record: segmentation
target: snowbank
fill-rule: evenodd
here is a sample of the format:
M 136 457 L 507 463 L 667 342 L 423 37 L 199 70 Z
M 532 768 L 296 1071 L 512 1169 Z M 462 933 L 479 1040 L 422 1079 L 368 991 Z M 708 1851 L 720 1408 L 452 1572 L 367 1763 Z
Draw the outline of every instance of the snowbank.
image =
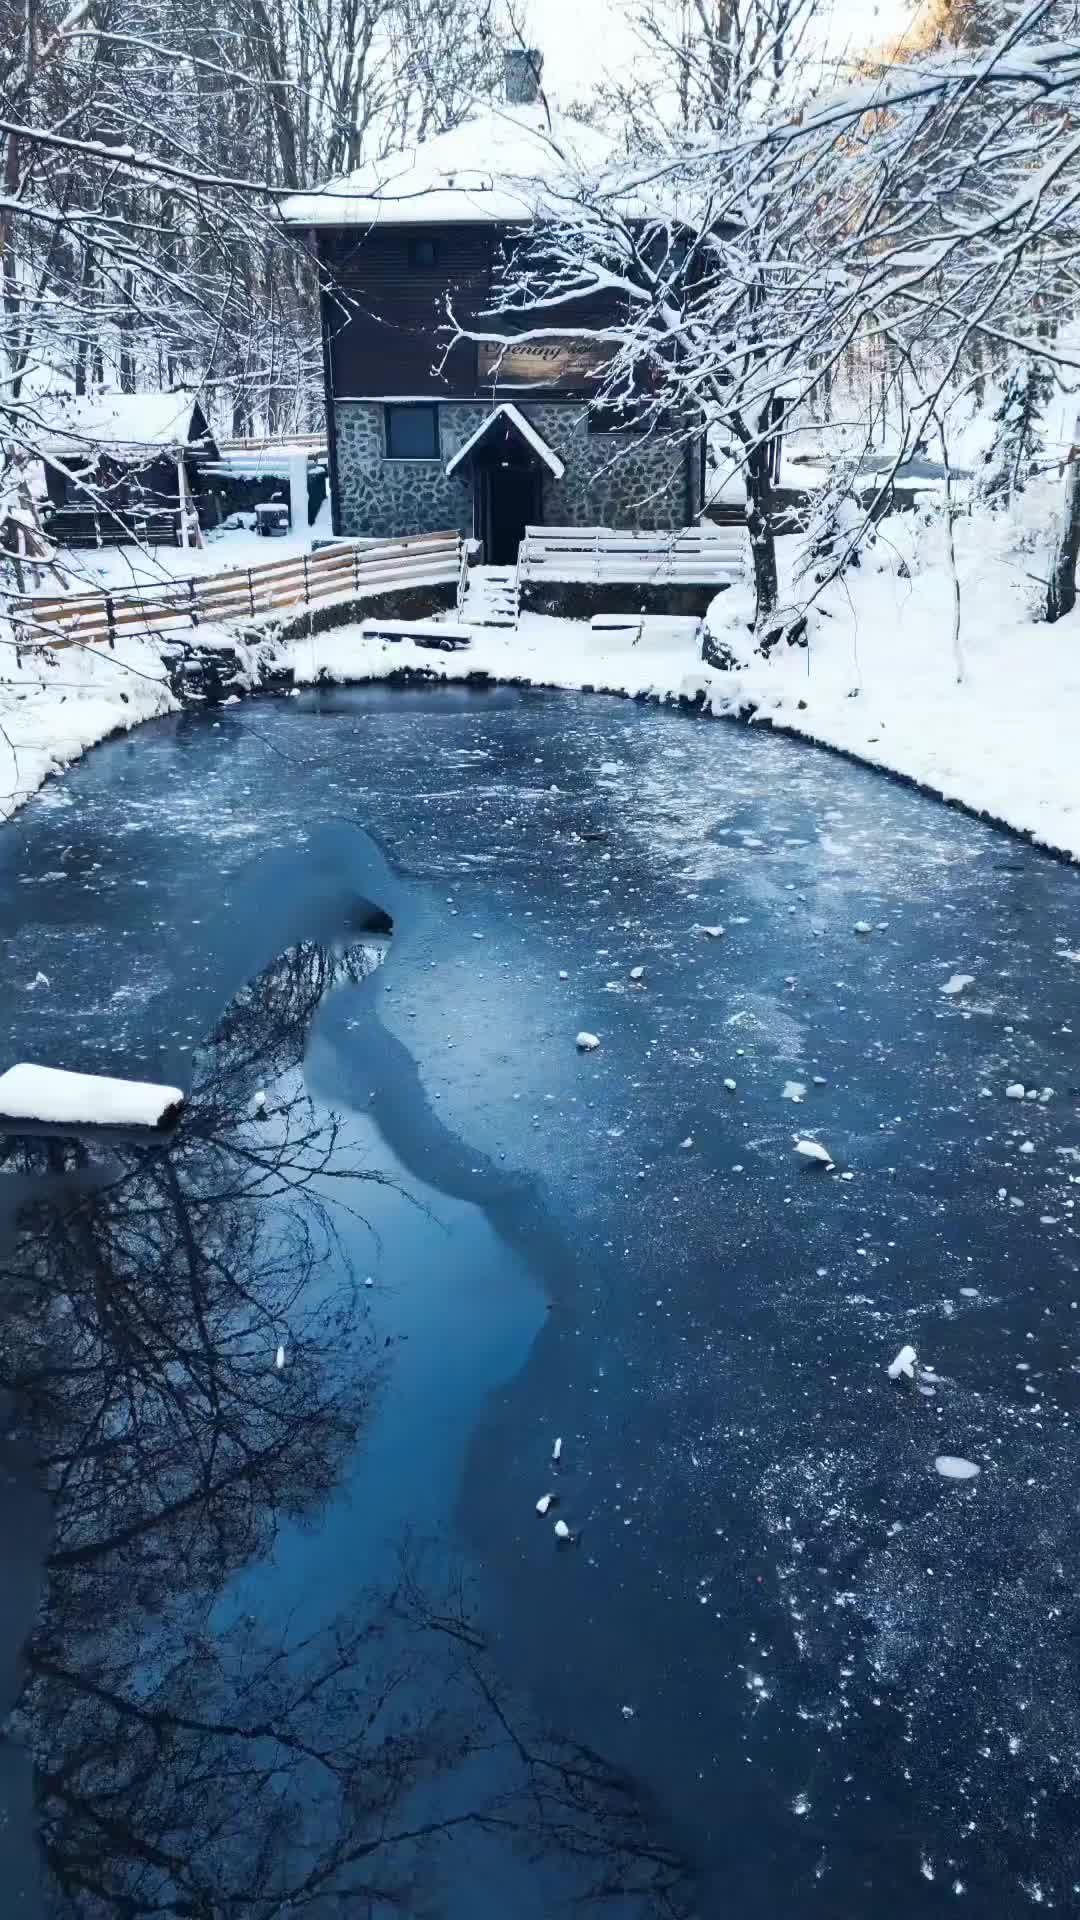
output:
M 131 639 L 118 641 L 116 650 L 69 647 L 47 655 L 26 653 L 17 664 L 13 649 L 5 647 L 0 693 L 0 820 L 5 819 L 38 790 L 48 776 L 61 770 L 88 748 L 116 731 L 125 730 L 176 707 L 157 647 Z

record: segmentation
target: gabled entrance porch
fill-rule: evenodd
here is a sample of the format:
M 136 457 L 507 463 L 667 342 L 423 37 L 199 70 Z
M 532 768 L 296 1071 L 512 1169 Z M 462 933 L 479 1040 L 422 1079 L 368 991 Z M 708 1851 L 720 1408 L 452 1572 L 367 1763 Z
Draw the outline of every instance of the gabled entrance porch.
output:
M 496 567 L 515 566 L 526 526 L 543 525 L 543 494 L 545 475 L 561 481 L 566 471 L 563 462 L 517 407 L 509 403 L 498 406 L 446 465 L 447 476 L 467 466 L 473 474 L 473 534 L 483 543 L 485 562 Z

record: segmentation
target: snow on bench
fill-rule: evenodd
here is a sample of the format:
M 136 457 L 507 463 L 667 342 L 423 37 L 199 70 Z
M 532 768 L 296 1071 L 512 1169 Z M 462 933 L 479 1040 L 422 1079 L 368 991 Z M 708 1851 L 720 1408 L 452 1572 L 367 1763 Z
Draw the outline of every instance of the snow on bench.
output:
M 665 651 L 698 653 L 701 621 L 695 616 L 628 614 L 597 614 L 590 620 L 590 637 L 601 647 L 628 641 L 638 651 Z
M 369 619 L 362 623 L 361 631 L 364 638 L 379 639 L 393 643 L 409 640 L 422 647 L 448 651 L 466 648 L 472 643 L 472 633 L 470 628 L 430 620 L 404 621 Z
M 524 581 L 549 579 L 561 582 L 627 584 L 725 584 L 745 570 L 750 555 L 745 527 L 711 525 L 673 530 L 626 531 L 601 528 L 527 527 L 519 555 L 519 580 Z
M 49 1068 L 21 1062 L 0 1075 L 0 1123 L 19 1121 L 50 1125 L 91 1126 L 158 1129 L 167 1125 L 177 1116 L 184 1101 L 183 1091 L 174 1087 Z

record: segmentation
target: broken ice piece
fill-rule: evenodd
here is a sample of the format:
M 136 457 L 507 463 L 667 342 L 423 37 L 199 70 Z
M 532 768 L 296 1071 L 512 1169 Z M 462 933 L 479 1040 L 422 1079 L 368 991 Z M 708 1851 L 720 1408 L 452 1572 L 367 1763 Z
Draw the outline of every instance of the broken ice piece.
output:
M 978 1476 L 981 1470 L 977 1464 L 961 1457 L 946 1455 L 938 1455 L 934 1462 L 936 1471 L 943 1477 L 956 1480 L 968 1480 Z
M 1023 1083 L 1015 1082 L 1007 1085 L 1005 1091 L 1005 1098 L 1013 1100 L 1023 1100 L 1025 1097 L 1025 1089 Z
M 267 1102 L 267 1096 L 264 1090 L 259 1090 L 253 1095 L 252 1102 L 252 1108 L 255 1115 L 264 1116 Z
M 694 1144 L 693 1136 L 688 1136 L 679 1143 L 682 1150 L 688 1150 L 692 1148 Z
M 601 1044 L 600 1039 L 596 1034 L 582 1030 L 576 1037 L 576 1045 L 579 1051 L 589 1051 L 596 1050 Z
M 560 1519 L 554 1523 L 554 1530 L 556 1538 L 561 1542 L 569 1542 L 572 1536 L 570 1529 L 564 1520 Z
M 726 1078 L 723 1083 L 726 1090 L 734 1093 L 737 1089 L 737 1082 L 732 1078 Z
M 546 1515 L 556 1499 L 556 1495 L 548 1493 L 541 1497 L 536 1503 L 536 1512 L 542 1516 Z
M 560 970 L 558 974 L 559 980 L 564 981 L 568 979 L 569 977 L 567 970 Z
M 27 991 L 35 991 L 39 986 L 50 987 L 50 982 L 47 976 L 40 970 L 35 975 L 34 980 L 27 984 Z
M 826 1148 L 816 1141 L 805 1139 L 799 1139 L 795 1142 L 794 1151 L 809 1162 L 823 1167 L 828 1170 L 832 1170 L 834 1163 L 832 1157 Z
M 631 981 L 637 982 L 642 980 L 644 975 L 644 966 L 640 965 L 630 968 L 629 977 Z
M 285 1348 L 283 1344 L 279 1344 L 276 1351 L 275 1362 L 275 1366 L 278 1371 L 283 1370 L 285 1363 Z
M 871 923 L 861 920 L 854 923 L 854 933 L 861 935 L 869 935 L 872 931 Z
M 555 1439 L 552 1450 L 552 1461 L 557 1464 L 561 1459 L 563 1442 L 561 1437 Z
M 904 1344 L 893 1360 L 889 1363 L 886 1370 L 890 1379 L 896 1380 L 902 1376 L 912 1380 L 914 1372 L 917 1357 L 915 1348 L 909 1344 Z
M 806 1090 L 805 1084 L 792 1080 L 787 1080 L 784 1085 L 781 1097 L 792 1102 L 799 1103 L 805 1098 Z
M 948 996 L 956 996 L 963 992 L 967 987 L 974 983 L 974 976 L 955 972 L 942 987 L 941 992 Z
M 717 939 L 724 936 L 724 930 L 723 926 L 717 925 L 705 926 L 702 929 L 703 934 L 710 939 Z

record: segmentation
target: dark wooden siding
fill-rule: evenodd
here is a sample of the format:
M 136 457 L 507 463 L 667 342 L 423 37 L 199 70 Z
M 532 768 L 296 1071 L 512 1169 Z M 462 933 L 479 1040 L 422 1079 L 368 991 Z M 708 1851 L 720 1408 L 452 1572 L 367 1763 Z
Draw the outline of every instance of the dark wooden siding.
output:
M 439 250 L 435 268 L 410 267 L 409 243 L 418 230 L 394 227 L 367 234 L 336 230 L 323 236 L 322 255 L 334 284 L 328 303 L 333 388 L 338 397 L 430 394 L 471 395 L 476 392 L 476 348 L 470 343 L 457 343 L 441 366 L 448 341 L 446 306 L 448 294 L 458 315 L 468 324 L 481 312 L 489 293 L 492 241 L 490 228 L 452 228 L 433 233 Z
M 459 342 L 448 351 L 447 298 L 461 323 L 481 328 L 498 324 L 508 332 L 519 330 L 506 317 L 494 324 L 485 311 L 490 303 L 495 261 L 508 240 L 504 229 L 481 226 L 440 229 L 390 227 L 369 233 L 330 229 L 321 235 L 321 257 L 333 286 L 325 301 L 330 347 L 330 373 L 337 397 L 437 395 L 455 397 L 480 395 L 477 350 L 472 342 Z M 567 332 L 605 325 L 613 314 L 609 299 L 579 300 L 567 308 Z M 437 240 L 438 256 L 434 269 L 410 265 L 410 242 L 421 233 Z M 535 392 L 582 391 L 580 384 L 565 389 L 554 385 Z

